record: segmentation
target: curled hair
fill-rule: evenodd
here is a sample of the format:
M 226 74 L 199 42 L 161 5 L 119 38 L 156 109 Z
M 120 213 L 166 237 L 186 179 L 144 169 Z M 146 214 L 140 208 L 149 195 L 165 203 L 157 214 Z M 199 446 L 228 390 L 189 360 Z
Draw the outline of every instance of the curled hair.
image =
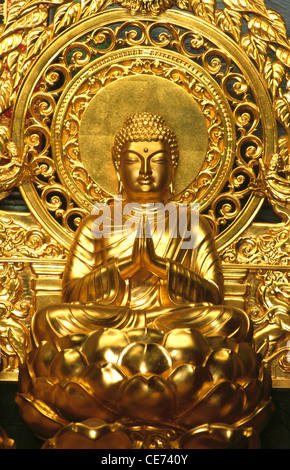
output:
M 120 165 L 121 156 L 124 145 L 131 142 L 140 142 L 161 141 L 167 143 L 169 147 L 173 167 L 176 167 L 178 163 L 179 155 L 177 138 L 175 134 L 167 125 L 163 117 L 158 114 L 144 112 L 129 116 L 125 121 L 123 127 L 117 132 L 112 150 L 112 157 L 116 168 L 118 169 Z

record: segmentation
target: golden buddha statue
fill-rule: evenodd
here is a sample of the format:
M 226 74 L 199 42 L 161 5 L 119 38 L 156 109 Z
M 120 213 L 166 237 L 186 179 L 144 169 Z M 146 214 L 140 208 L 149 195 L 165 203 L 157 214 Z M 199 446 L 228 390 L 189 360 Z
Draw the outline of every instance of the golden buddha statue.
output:
M 156 203 L 167 204 L 172 193 L 172 185 L 178 162 L 178 146 L 176 137 L 160 115 L 144 113 L 130 116 L 117 134 L 112 152 L 115 166 L 121 184 L 123 228 L 129 220 L 124 207 L 136 202 L 140 209 L 139 222 L 144 220 L 142 231 L 115 229 L 111 236 L 95 238 L 94 227 L 100 215 L 89 215 L 82 221 L 70 250 L 63 279 L 63 303 L 59 305 L 50 305 L 35 314 L 32 324 L 32 334 L 36 346 L 44 340 L 52 340 L 71 334 L 86 334 L 101 327 L 123 329 L 151 326 L 165 332 L 175 328 L 194 328 L 206 335 L 221 335 L 241 341 L 251 339 L 252 327 L 249 318 L 242 310 L 223 305 L 223 278 L 219 259 L 210 227 L 205 218 L 199 216 L 199 225 L 191 226 L 191 210 L 187 210 L 187 221 L 183 228 L 177 219 L 170 228 L 170 210 L 174 210 L 174 204 L 170 203 L 170 209 L 164 213 L 164 230 L 155 229 L 150 237 L 146 235 L 146 211 Z M 185 248 L 184 237 L 189 235 L 194 241 L 194 248 Z M 114 207 L 108 224 L 114 225 Z M 182 229 L 176 232 L 177 225 Z
M 223 305 L 223 279 L 220 262 L 210 227 L 204 217 L 194 218 L 192 208 L 170 202 L 174 178 L 178 162 L 178 148 L 176 136 L 159 115 L 143 113 L 130 116 L 116 136 L 113 148 L 113 158 L 119 178 L 121 197 L 109 204 L 96 209 L 81 222 L 70 250 L 63 278 L 63 302 L 40 309 L 32 319 L 31 330 L 34 347 L 26 363 L 20 366 L 19 374 L 20 392 L 15 398 L 24 420 L 38 436 L 48 439 L 43 448 L 196 448 L 213 447 L 226 448 L 251 446 L 271 414 L 270 377 L 251 345 L 252 325 L 246 313 L 239 309 Z

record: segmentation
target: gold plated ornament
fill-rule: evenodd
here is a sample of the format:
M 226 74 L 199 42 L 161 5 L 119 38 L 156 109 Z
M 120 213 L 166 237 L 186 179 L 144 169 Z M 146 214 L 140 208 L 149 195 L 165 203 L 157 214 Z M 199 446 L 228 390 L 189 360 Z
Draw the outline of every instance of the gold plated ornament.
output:
M 48 438 L 66 424 L 96 417 L 109 423 L 120 422 L 128 427 L 158 425 L 170 429 L 176 427 L 173 447 L 179 448 L 183 435 L 207 424 L 224 423 L 238 428 L 249 424 L 261 430 L 269 418 L 271 403 L 269 395 L 269 376 L 250 344 L 253 333 L 252 324 L 246 313 L 239 309 L 222 305 L 223 293 L 223 279 L 218 256 L 209 225 L 201 216 L 192 220 L 191 206 L 185 206 L 185 218 L 176 208 L 176 203 L 168 203 L 169 189 L 178 166 L 179 155 L 177 138 L 160 114 L 140 113 L 129 117 L 116 136 L 112 152 L 123 190 L 119 204 L 102 205 L 102 212 L 109 209 L 109 216 L 100 222 L 100 214 L 86 216 L 79 228 L 69 253 L 63 281 L 63 304 L 49 305 L 35 313 L 31 326 L 34 347 L 27 365 L 20 366 L 20 381 L 21 391 L 16 400 L 23 417 L 37 435 Z M 132 224 L 126 215 L 126 208 L 134 206 Z M 159 205 L 170 205 L 168 214 Z M 150 231 L 150 208 L 153 222 Z M 142 447 L 146 446 L 146 430 Z M 190 244 L 186 239 L 193 238 Z
M 229 429 L 228 446 L 234 430 L 240 433 L 240 440 L 244 441 L 243 433 L 251 427 L 256 434 L 263 429 L 272 411 L 272 405 L 269 399 L 270 379 L 268 371 L 263 369 L 258 358 L 248 342 L 236 343 L 223 337 L 205 337 L 195 329 L 174 329 L 165 334 L 155 329 L 133 329 L 123 332 L 113 329 L 100 329 L 87 335 L 70 335 L 57 342 L 43 342 L 31 357 L 27 365 L 21 367 L 20 382 L 22 390 L 16 399 L 23 417 L 32 430 L 40 437 L 54 439 L 55 434 L 60 433 L 62 444 L 70 446 L 70 440 L 65 440 L 65 430 L 71 421 L 82 423 L 88 419 L 103 420 L 105 424 L 118 423 L 130 437 L 132 448 L 149 448 L 147 444 L 162 435 L 167 448 L 182 448 L 183 442 L 187 442 L 186 448 L 195 447 L 206 424 L 213 426 L 208 442 L 214 446 L 221 429 L 214 431 L 216 423 L 223 423 L 222 430 Z M 109 442 L 113 449 L 123 445 L 116 432 L 116 439 Z M 83 433 L 75 427 L 74 431 Z
M 113 445 L 115 432 L 123 436 L 124 446 L 185 448 L 220 444 L 221 448 L 256 446 L 256 432 L 248 428 L 249 422 L 259 433 L 270 414 L 269 386 L 264 380 L 269 371 L 274 387 L 289 387 L 289 263 L 289 41 L 284 20 L 279 13 L 265 6 L 264 0 L 182 1 L 86 1 L 78 3 L 60 0 L 49 5 L 27 0 L 10 4 L 0 36 L 1 84 L 0 115 L 0 203 L 14 199 L 13 190 L 18 187 L 27 207 L 21 212 L 0 209 L 1 301 L 0 318 L 1 380 L 17 380 L 20 371 L 22 394 L 17 398 L 25 420 L 38 432 L 50 437 L 48 448 L 70 445 L 82 434 L 84 446 Z M 116 337 L 116 345 L 126 352 L 109 350 L 106 362 L 119 371 L 126 384 L 136 376 L 142 377 L 132 396 L 150 395 L 149 382 L 167 397 L 169 414 L 152 421 L 153 397 L 144 416 L 135 416 L 139 401 L 133 411 L 121 405 L 115 424 L 104 422 L 104 403 L 90 382 L 78 382 L 84 366 L 99 370 L 103 347 L 93 334 L 104 327 Z M 121 225 L 131 222 L 124 208 L 135 200 L 139 205 L 134 222 L 147 220 L 144 204 L 171 203 L 171 207 L 200 204 L 200 230 L 194 246 L 181 247 L 184 233 L 169 233 L 171 211 L 161 220 L 166 233 L 148 236 L 146 223 L 137 234 L 96 238 L 97 203 L 110 208 L 110 218 L 119 192 L 122 211 Z M 225 388 L 218 397 L 229 402 L 233 409 L 225 423 L 215 424 L 222 417 L 201 412 L 202 420 L 180 424 L 171 405 L 177 390 L 166 377 L 174 372 L 173 356 L 179 356 L 184 367 L 191 367 L 197 344 L 203 360 L 198 367 L 209 368 L 211 376 L 202 384 L 198 398 L 194 394 L 183 402 L 185 411 L 203 405 L 209 389 L 214 390 L 220 381 L 243 398 L 244 407 L 237 409 Z M 126 118 L 143 112 L 161 116 L 178 137 L 178 162 L 167 141 L 130 140 L 112 160 L 113 140 Z M 94 422 L 74 424 L 79 406 L 72 404 L 78 395 L 86 409 L 91 405 L 99 410 Z M 277 223 L 256 222 L 266 200 L 271 204 Z M 188 329 L 204 338 L 180 352 L 178 346 Z M 217 336 L 231 342 L 210 344 L 211 352 L 204 356 L 203 345 Z M 81 351 L 86 335 L 97 340 L 90 343 L 89 360 Z M 175 330 L 174 353 L 162 341 Z M 258 375 L 251 376 L 257 352 L 261 359 Z M 179 375 L 181 389 L 188 383 L 188 376 Z M 134 331 L 146 331 L 146 340 L 134 336 Z M 143 175 L 134 187 L 136 171 Z M 158 181 L 164 184 L 165 191 L 156 188 Z M 154 367 L 155 356 L 161 369 Z M 92 418 L 85 413 L 79 419 Z M 178 212 L 177 225 L 182 218 Z

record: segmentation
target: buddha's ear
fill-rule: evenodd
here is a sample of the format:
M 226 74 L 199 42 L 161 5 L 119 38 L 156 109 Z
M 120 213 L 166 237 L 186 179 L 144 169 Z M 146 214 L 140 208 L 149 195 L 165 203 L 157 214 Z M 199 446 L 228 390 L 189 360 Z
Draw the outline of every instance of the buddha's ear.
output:
M 119 172 L 118 167 L 116 164 L 115 167 L 117 172 L 118 184 L 118 194 L 122 194 L 124 191 L 122 180 Z
M 120 161 L 118 157 L 115 145 L 113 145 L 113 147 L 111 149 L 111 155 L 114 166 L 116 170 L 117 174 L 119 173 Z
M 174 182 L 174 179 L 173 179 L 170 184 L 169 189 L 169 199 L 173 198 L 175 194 L 173 182 Z
M 177 169 L 177 165 L 172 165 L 172 179 L 169 188 L 169 199 L 170 199 L 175 196 L 175 192 L 174 188 L 176 176 Z

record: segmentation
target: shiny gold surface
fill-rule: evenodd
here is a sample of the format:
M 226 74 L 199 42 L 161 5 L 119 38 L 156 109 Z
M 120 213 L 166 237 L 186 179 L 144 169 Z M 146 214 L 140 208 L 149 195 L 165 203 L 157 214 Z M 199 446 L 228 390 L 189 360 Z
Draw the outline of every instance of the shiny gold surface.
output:
M 115 211 L 106 223 L 116 229 L 97 238 L 94 226 L 100 215 L 87 216 L 79 227 L 69 254 L 63 280 L 63 304 L 50 305 L 36 312 L 32 319 L 31 330 L 34 348 L 26 364 L 21 365 L 19 376 L 21 392 L 16 399 L 23 418 L 38 436 L 49 439 L 66 424 L 90 418 L 99 418 L 109 423 L 118 421 L 132 427 L 141 422 L 145 427 L 155 422 L 169 428 L 180 427 L 171 446 L 180 448 L 182 435 L 205 424 L 223 423 L 238 427 L 251 425 L 259 432 L 267 422 L 271 409 L 269 374 L 250 345 L 252 338 L 252 325 L 246 313 L 240 309 L 222 305 L 223 295 L 223 278 L 218 256 L 209 225 L 202 217 L 192 226 L 191 213 L 187 208 L 186 226 L 173 236 L 169 216 L 165 214 L 164 230 L 158 232 L 158 223 L 151 238 L 144 222 L 142 231 L 131 226 L 124 231 L 126 215 L 121 220 L 121 226 L 114 226 Z M 167 203 L 179 158 L 177 138 L 159 114 L 141 113 L 128 117 L 116 136 L 112 152 L 122 191 L 123 209 L 130 203 L 139 203 L 141 220 L 148 215 L 149 203 Z M 194 248 L 184 248 L 183 244 L 187 227 L 197 236 Z M 194 443 L 193 433 L 189 440 Z M 146 438 L 141 445 L 146 447 Z M 111 445 L 117 445 L 113 438 Z
M 134 441 L 129 432 L 125 427 L 118 423 L 111 425 L 99 419 L 92 419 L 92 418 L 79 423 L 75 423 L 65 426 L 52 438 L 46 441 L 42 448 L 45 449 L 97 449 L 110 449 L 118 447 L 118 449 L 134 449 Z
M 123 332 L 113 329 L 100 329 L 87 335 L 69 335 L 56 342 L 45 342 L 31 355 L 27 364 L 22 366 L 20 372 L 21 392 L 16 399 L 23 417 L 34 432 L 39 436 L 50 439 L 45 445 L 71 446 L 70 432 L 74 431 L 83 436 L 82 424 L 69 425 L 70 421 L 82 422 L 90 418 L 96 420 L 95 425 L 106 426 L 106 432 L 114 432 L 107 425 L 113 423 L 123 426 L 123 431 L 130 436 L 132 448 L 147 448 L 148 442 L 154 443 L 160 433 L 168 448 L 185 448 L 195 447 L 206 423 L 213 424 L 212 436 L 207 439 L 212 446 L 220 433 L 228 429 L 228 445 L 232 433 L 242 433 L 253 427 L 256 432 L 260 432 L 271 414 L 272 406 L 269 399 L 270 379 L 268 371 L 261 366 L 257 355 L 248 343 L 240 343 L 221 337 L 206 337 L 197 331 L 189 329 L 175 329 L 165 334 L 155 329 L 139 329 Z M 115 449 L 123 445 L 116 434 L 115 440 L 111 434 L 110 446 Z M 107 445 L 98 441 L 99 433 L 96 429 L 91 446 Z M 223 431 L 214 432 L 215 423 L 223 423 Z M 105 423 L 98 423 L 98 419 Z
M 183 326 L 197 328 L 206 334 L 222 334 L 242 340 L 251 338 L 251 326 L 247 315 L 240 310 L 219 305 L 223 298 L 223 278 L 211 230 L 205 219 L 200 216 L 199 225 L 191 229 L 196 238 L 195 250 L 183 248 L 184 234 L 191 223 L 191 212 L 188 212 L 186 226 L 173 237 L 168 214 L 164 215 L 164 232 L 155 227 L 152 239 L 144 233 L 139 239 L 131 228 L 125 229 L 126 214 L 121 222 L 121 228 L 105 238 L 95 238 L 94 227 L 99 215 L 86 217 L 79 228 L 69 254 L 63 280 L 63 305 L 46 307 L 34 315 L 32 322 L 32 336 L 37 347 L 43 340 L 50 340 L 70 334 L 87 333 L 98 327 L 122 328 L 143 327 L 151 324 L 164 331 Z M 124 136 L 119 145 L 117 138 L 114 146 L 121 145 L 120 161 L 115 163 L 119 178 L 122 183 L 124 204 L 132 202 L 141 204 L 167 202 L 169 195 L 169 189 L 178 165 L 172 161 L 173 150 L 169 150 L 170 135 L 159 141 L 166 126 L 157 115 L 144 113 L 128 119 L 124 125 Z M 115 230 L 113 213 L 109 223 Z M 139 181 L 141 177 L 147 179 L 144 183 Z M 147 215 L 145 206 L 142 217 Z M 140 126 L 145 134 L 139 133 Z M 175 225 L 180 225 L 177 218 Z M 157 163 L 152 162 L 157 157 Z
M 193 429 L 181 429 L 174 423 L 125 423 L 107 424 L 100 421 L 72 424 L 48 399 L 49 390 L 70 376 L 76 384 L 85 356 L 78 352 L 80 338 L 70 336 L 69 350 L 52 370 L 53 384 L 46 375 L 51 355 L 51 340 L 59 353 L 63 350 L 62 336 L 73 333 L 84 335 L 105 324 L 125 351 L 121 378 L 141 373 L 163 378 L 174 366 L 172 355 L 186 361 L 191 354 L 199 358 L 194 341 L 181 351 L 177 346 L 184 338 L 182 330 L 197 329 L 207 342 L 209 335 L 232 336 L 233 342 L 249 341 L 263 356 L 261 371 L 270 369 L 273 387 L 289 387 L 289 263 L 289 42 L 284 21 L 278 12 L 266 7 L 263 1 L 224 0 L 222 9 L 213 1 L 173 2 L 159 0 L 153 3 L 126 0 L 77 3 L 61 0 L 56 4 L 14 1 L 0 34 L 1 86 L 0 111 L 0 199 L 5 201 L 18 186 L 29 210 L 25 213 L 0 211 L 1 301 L 0 323 L 1 367 L 0 380 L 17 380 L 19 366 L 26 385 L 22 406 L 25 417 L 34 426 L 47 412 L 51 419 L 42 424 L 53 434 L 61 426 L 65 427 L 46 445 L 51 448 L 73 444 L 82 436 L 84 446 L 112 445 L 118 432 L 124 446 L 143 447 L 256 447 L 256 433 L 249 430 L 247 413 L 231 424 L 204 423 Z M 91 234 L 90 224 L 95 216 L 88 216 L 96 202 L 108 202 L 121 188 L 126 172 L 115 173 L 111 152 L 114 136 L 128 115 L 145 111 L 161 114 L 177 135 L 179 146 L 179 163 L 173 174 L 175 192 L 168 188 L 168 198 L 176 204 L 199 202 L 202 211 L 200 237 L 193 252 L 197 260 L 191 259 L 191 250 L 181 251 L 178 240 L 170 237 L 147 239 L 119 238 L 120 247 L 107 243 L 102 251 Z M 227 352 L 213 354 L 214 385 L 223 364 L 224 381 L 232 366 L 233 355 Z M 273 225 L 256 223 L 255 218 L 266 198 L 282 221 Z M 30 333 L 31 326 L 36 345 L 46 337 L 49 347 L 35 370 Z M 150 358 L 160 358 L 160 371 L 149 358 L 145 337 L 129 329 L 155 327 L 156 333 L 150 344 Z M 268 388 L 259 382 L 250 385 L 243 381 L 241 393 L 251 402 L 261 388 L 269 395 Z M 98 340 L 87 345 L 86 354 L 98 362 L 107 346 Z M 271 405 L 256 410 L 255 427 L 261 429 Z M 76 397 L 80 390 L 63 386 L 57 400 L 66 405 L 67 395 Z M 160 338 L 172 329 L 178 336 L 169 352 Z M 120 352 L 108 350 L 105 361 L 115 361 Z M 96 281 L 103 291 L 95 295 L 89 278 Z M 174 393 L 171 385 L 164 392 L 168 399 Z M 160 390 L 165 383 L 155 380 L 150 381 Z M 225 389 L 220 396 L 234 403 Z M 121 379 L 110 372 L 108 382 Z M 28 360 L 29 372 L 25 380 L 23 371 Z M 98 398 L 94 394 L 93 403 L 100 410 Z M 90 383 L 83 386 L 91 398 Z M 144 266 L 142 276 L 137 274 L 141 262 Z M 139 389 L 146 395 L 146 380 Z M 124 333 L 130 344 L 124 344 Z
M 102 190 L 103 181 L 93 181 L 83 164 L 77 139 L 79 124 L 93 99 L 117 82 L 136 76 L 134 93 L 129 89 L 126 107 L 117 107 L 114 113 L 108 103 L 102 112 L 113 118 L 112 122 L 122 122 L 124 113 L 140 112 L 138 95 L 136 88 L 144 74 L 169 81 L 189 94 L 195 104 L 201 107 L 210 138 L 207 155 L 200 173 L 175 199 L 180 202 L 200 202 L 205 209 L 210 203 L 207 213 L 216 233 L 218 247 L 222 247 L 248 225 L 260 206 L 261 198 L 242 186 L 244 181 L 255 178 L 255 169 L 262 153 L 265 160 L 275 151 L 276 139 L 275 117 L 271 100 L 264 82 L 257 73 L 252 61 L 221 32 L 185 13 L 168 12 L 162 20 L 149 18 L 146 24 L 142 23 L 143 17 L 132 17 L 122 11 L 111 11 L 97 16 L 99 25 L 96 30 L 95 19 L 87 18 L 77 30 L 74 38 L 80 53 L 71 55 L 74 48 L 69 34 L 57 38 L 39 59 L 26 77 L 16 103 L 16 110 L 12 133 L 16 142 L 21 141 L 21 135 L 25 134 L 32 154 L 32 170 L 35 176 L 30 183 L 22 186 L 27 203 L 49 232 L 68 248 L 71 243 L 74 230 L 94 202 L 107 200 L 112 195 Z M 61 63 L 66 65 L 47 66 L 47 59 L 59 53 Z M 108 137 L 108 125 L 99 136 L 101 148 L 104 137 L 112 140 L 112 132 Z M 222 184 L 229 178 L 229 189 L 219 194 Z M 33 90 L 30 86 L 41 78 L 41 89 Z M 159 27 L 164 31 L 156 42 L 154 35 Z M 181 37 L 178 31 L 186 24 L 186 32 Z M 236 134 L 240 137 L 236 143 L 237 152 L 233 152 Z M 65 185 L 56 183 L 56 172 Z M 23 118 L 27 111 L 32 118 L 28 121 Z M 55 110 L 58 116 L 56 121 L 51 120 Z M 168 102 L 166 88 L 162 100 Z M 49 157 L 50 151 L 54 153 L 56 162 Z M 134 40 L 136 29 L 141 40 Z M 260 127 L 263 131 L 263 138 L 258 137 Z M 122 19 L 122 25 L 116 28 L 116 22 Z M 188 130 L 187 120 L 181 129 Z M 44 146 L 39 148 L 40 135 Z M 34 102 L 38 103 L 39 111 L 34 107 Z M 101 47 L 106 40 L 109 46 Z M 190 47 L 185 46 L 191 38 Z M 167 50 L 170 44 L 174 51 Z M 179 107 L 179 99 L 174 108 Z M 212 41 L 217 45 L 211 48 Z
M 2 162 L 7 160 L 7 163 L 1 165 L 0 172 L 0 199 L 4 199 L 9 196 L 12 189 L 22 184 L 25 180 L 27 176 L 27 152 L 25 148 L 22 154 L 20 151 L 14 143 L 15 142 L 5 142 L 5 138 L 3 139 L 7 131 L 4 127 L 3 132 L 4 136 L 1 136 L 2 144 L 5 152 L 0 154 Z
M 175 129 L 182 151 L 179 168 L 175 181 L 175 189 L 176 195 L 187 187 L 199 173 L 203 165 L 208 148 L 208 134 L 206 124 L 201 109 L 184 89 L 172 81 L 160 78 L 161 62 L 158 68 L 159 73 L 156 77 L 153 73 L 149 82 L 142 74 L 134 76 L 126 76 L 121 80 L 114 81 L 107 87 L 103 87 L 87 104 L 79 128 L 79 134 L 78 141 L 81 160 L 88 173 L 94 181 L 98 182 L 104 191 L 112 195 L 117 194 L 118 188 L 118 183 L 111 157 L 111 150 L 115 133 L 119 130 L 120 124 L 129 115 L 134 113 L 137 109 L 141 111 L 159 112 L 163 115 L 170 126 Z M 62 156 L 60 160 L 62 167 L 66 169 L 69 179 L 70 166 Z M 187 118 L 185 130 L 182 118 L 185 113 Z M 98 147 L 94 143 L 96 133 L 98 134 Z M 178 106 L 172 116 L 172 108 L 176 106 L 178 102 Z M 118 109 L 114 106 L 118 101 Z M 188 170 L 189 164 L 191 169 L 190 174 Z M 197 134 L 201 137 L 196 139 Z M 168 97 L 164 101 L 164 96 Z
M 176 439 L 177 430 L 172 428 L 169 432 L 166 428 L 150 426 L 136 426 L 131 430 L 119 424 L 109 425 L 98 419 L 90 419 L 82 422 L 65 426 L 52 438 L 47 440 L 43 446 L 43 449 L 73 449 L 77 447 L 87 449 L 96 449 L 105 448 L 110 449 L 113 445 L 120 449 L 140 449 L 144 440 L 145 435 L 146 449 L 169 449 L 171 444 L 175 450 L 181 441 L 182 449 L 208 449 L 209 441 L 212 449 L 255 449 L 257 446 L 257 437 L 252 428 L 239 429 L 233 426 L 224 426 L 220 424 L 214 425 L 207 425 L 199 427 L 194 431 L 186 433 L 182 439 Z M 113 464 L 118 463 L 118 457 L 115 457 Z M 110 463 L 106 456 L 103 463 Z

